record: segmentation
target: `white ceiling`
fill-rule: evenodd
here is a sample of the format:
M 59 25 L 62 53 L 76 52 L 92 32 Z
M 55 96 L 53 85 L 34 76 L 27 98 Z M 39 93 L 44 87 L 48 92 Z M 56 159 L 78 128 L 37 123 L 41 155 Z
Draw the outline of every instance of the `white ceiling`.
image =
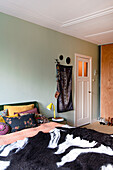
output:
M 113 43 L 113 0 L 60 0 L 0 0 L 0 12 L 2 12 L 28 21 L 49 28 L 81 39 L 97 44 L 106 44 Z

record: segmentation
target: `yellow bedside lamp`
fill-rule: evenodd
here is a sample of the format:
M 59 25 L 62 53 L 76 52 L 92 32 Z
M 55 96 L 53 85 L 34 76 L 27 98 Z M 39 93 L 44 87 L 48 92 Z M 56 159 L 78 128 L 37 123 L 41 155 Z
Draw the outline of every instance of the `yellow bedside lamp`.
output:
M 54 120 L 56 118 L 55 109 L 55 107 L 53 103 L 50 103 L 47 107 L 48 110 L 52 110 L 52 106 L 53 106 L 54 116 Z

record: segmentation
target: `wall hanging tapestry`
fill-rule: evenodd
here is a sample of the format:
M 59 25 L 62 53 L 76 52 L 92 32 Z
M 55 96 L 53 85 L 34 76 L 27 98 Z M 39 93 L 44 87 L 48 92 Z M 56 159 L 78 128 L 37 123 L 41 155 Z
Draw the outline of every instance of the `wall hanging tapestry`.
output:
M 72 66 L 56 65 L 57 77 L 57 90 L 59 93 L 59 97 L 57 99 L 57 112 L 59 113 L 68 111 L 73 110 L 72 97 Z

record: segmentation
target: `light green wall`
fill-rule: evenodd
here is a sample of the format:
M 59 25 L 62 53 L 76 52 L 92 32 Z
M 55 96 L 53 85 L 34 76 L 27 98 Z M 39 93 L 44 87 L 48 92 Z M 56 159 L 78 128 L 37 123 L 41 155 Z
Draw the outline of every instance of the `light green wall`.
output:
M 37 25 L 17 18 L 0 13 L 0 81 L 0 104 L 12 103 L 16 102 L 29 101 L 35 100 L 39 102 L 41 112 L 48 116 L 52 116 L 52 112 L 47 111 L 46 106 L 51 102 L 56 103 L 54 96 L 56 88 L 56 81 L 55 58 L 58 58 L 61 53 L 65 58 L 70 55 L 71 59 L 71 65 L 74 65 L 74 57 L 75 53 L 87 55 L 93 57 L 93 71 L 95 68 L 98 72 L 98 46 L 94 44 L 66 35 Z M 98 98 L 98 92 L 99 86 L 98 75 L 93 84 L 93 118 L 97 118 L 99 113 Z M 72 125 L 74 121 L 74 111 L 63 113 L 62 112 L 62 116 L 66 117 Z M 64 61 L 60 64 L 65 64 L 65 59 Z

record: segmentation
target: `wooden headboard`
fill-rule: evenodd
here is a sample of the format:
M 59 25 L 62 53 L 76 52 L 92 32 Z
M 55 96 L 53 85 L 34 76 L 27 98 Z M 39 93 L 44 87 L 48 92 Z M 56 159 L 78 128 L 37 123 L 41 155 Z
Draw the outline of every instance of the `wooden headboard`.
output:
M 30 102 L 26 102 L 18 103 L 14 103 L 8 104 L 0 105 L 0 110 L 4 110 L 4 105 L 10 105 L 14 106 L 25 105 L 34 104 L 34 107 L 36 107 L 38 111 L 38 113 L 40 113 L 39 109 L 39 105 L 37 101 L 32 101 Z

